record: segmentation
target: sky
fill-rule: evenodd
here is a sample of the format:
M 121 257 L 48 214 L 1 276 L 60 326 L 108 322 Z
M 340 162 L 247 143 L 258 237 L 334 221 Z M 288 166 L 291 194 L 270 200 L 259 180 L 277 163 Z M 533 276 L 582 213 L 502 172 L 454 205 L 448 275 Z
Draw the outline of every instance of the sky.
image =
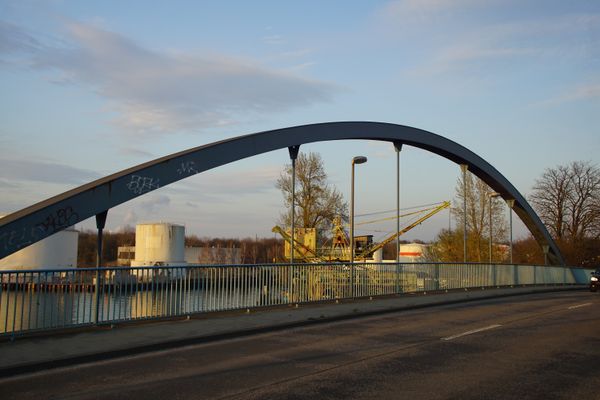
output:
M 453 140 L 486 159 L 526 197 L 544 170 L 579 160 L 598 164 L 600 151 L 600 5 L 599 1 L 459 0 L 360 1 L 180 1 L 156 2 L 138 1 L 0 0 L 0 215 L 10 213 L 106 175 L 178 151 L 232 137 L 283 127 L 330 121 L 380 121 L 421 128 Z M 274 184 L 289 159 L 287 148 L 229 164 L 172 184 L 110 210 L 106 229 L 115 230 L 141 222 L 164 221 L 185 224 L 187 233 L 205 237 L 273 237 L 271 230 L 284 210 L 283 197 Z M 341 141 L 302 145 L 301 152 L 320 152 L 331 183 L 349 199 L 351 159 L 359 154 L 368 157 L 368 163 L 356 167 L 356 215 L 377 213 L 395 208 L 396 156 L 392 144 L 370 141 Z M 401 208 L 411 208 L 453 199 L 460 167 L 434 154 L 406 146 L 401 151 Z M 453 222 L 445 210 L 405 235 L 406 240 L 429 240 Z M 357 234 L 387 235 L 390 226 L 357 226 Z M 515 218 L 515 236 L 524 236 L 527 230 Z M 78 229 L 92 229 L 95 222 L 91 219 L 77 225 Z

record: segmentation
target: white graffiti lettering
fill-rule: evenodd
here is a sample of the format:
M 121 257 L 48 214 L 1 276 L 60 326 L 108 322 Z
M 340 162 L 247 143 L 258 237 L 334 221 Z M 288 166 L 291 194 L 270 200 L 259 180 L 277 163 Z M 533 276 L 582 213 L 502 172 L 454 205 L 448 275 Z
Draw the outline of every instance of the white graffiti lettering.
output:
M 137 175 L 131 175 L 131 181 L 127 184 L 127 188 L 133 193 L 138 195 L 143 194 L 156 189 L 160 188 L 159 180 L 151 177 L 145 177 Z
M 180 175 L 185 174 L 189 174 L 189 175 L 193 174 L 197 174 L 199 172 L 196 170 L 196 166 L 194 161 L 189 161 L 185 162 L 182 162 L 180 166 L 181 167 L 177 169 L 177 173 Z

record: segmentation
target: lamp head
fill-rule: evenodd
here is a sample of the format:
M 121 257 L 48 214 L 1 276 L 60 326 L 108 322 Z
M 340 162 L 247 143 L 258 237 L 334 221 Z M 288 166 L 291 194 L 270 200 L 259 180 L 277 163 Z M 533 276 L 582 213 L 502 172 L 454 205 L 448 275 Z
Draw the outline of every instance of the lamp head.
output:
M 352 159 L 352 164 L 362 164 L 367 162 L 367 157 L 363 156 L 357 156 Z

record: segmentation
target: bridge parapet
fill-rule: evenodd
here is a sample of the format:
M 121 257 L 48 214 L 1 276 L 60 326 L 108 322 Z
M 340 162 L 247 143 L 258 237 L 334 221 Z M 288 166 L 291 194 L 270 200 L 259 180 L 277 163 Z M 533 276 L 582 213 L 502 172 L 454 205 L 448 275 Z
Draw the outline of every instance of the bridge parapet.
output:
M 286 264 L 159 267 L 69 269 L 40 271 L 0 271 L 0 336 L 9 336 L 32 332 L 129 321 L 180 317 L 206 313 L 241 309 L 246 310 L 269 307 L 405 294 L 410 293 L 445 292 L 478 288 L 505 288 L 535 285 L 571 285 L 587 283 L 591 270 L 550 266 L 499 264 L 445 263 L 366 263 L 354 264 L 328 263 L 324 264 Z

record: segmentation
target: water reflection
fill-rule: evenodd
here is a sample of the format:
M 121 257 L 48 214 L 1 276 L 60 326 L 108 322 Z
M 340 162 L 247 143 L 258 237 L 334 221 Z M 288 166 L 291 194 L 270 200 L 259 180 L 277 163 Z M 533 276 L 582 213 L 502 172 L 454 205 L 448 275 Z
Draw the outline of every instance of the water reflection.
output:
M 184 291 L 174 287 L 168 287 L 161 291 L 143 290 L 130 291 L 123 289 L 110 293 L 101 293 L 97 312 L 94 292 L 78 291 L 36 291 L 32 290 L 16 291 L 1 291 L 0 296 L 0 333 L 56 328 L 94 323 L 98 311 L 98 320 L 105 323 L 117 321 L 162 317 L 177 316 L 201 312 L 260 306 L 264 296 L 261 290 L 248 291 L 234 290 L 218 293 L 201 289 Z M 269 303 L 283 303 L 284 299 L 269 297 Z

